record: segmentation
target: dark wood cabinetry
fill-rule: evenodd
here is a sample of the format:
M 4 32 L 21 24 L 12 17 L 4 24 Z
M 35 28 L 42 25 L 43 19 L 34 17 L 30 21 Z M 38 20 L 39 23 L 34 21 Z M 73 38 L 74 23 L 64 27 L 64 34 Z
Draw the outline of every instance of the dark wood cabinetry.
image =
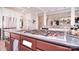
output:
M 61 46 L 49 43 L 37 40 L 37 43 L 36 48 L 42 51 L 70 51 L 72 49 L 68 48 Z
M 42 40 L 30 37 L 18 34 L 12 33 L 10 34 L 10 38 L 11 50 L 13 50 L 13 42 L 15 39 L 19 40 L 19 44 L 18 42 L 19 46 L 18 44 L 19 48 L 19 51 L 71 51 L 73 49 L 66 47 L 62 46 L 50 43 L 47 42 Z M 32 43 L 31 47 L 28 46 L 23 44 L 23 41 L 26 41 Z
M 21 47 L 20 51 L 32 51 L 32 49 L 22 44 L 19 46 Z
M 19 34 L 11 33 L 10 36 L 12 38 L 20 40 L 20 35 Z
M 20 38 L 21 38 L 19 34 L 11 33 L 10 34 L 10 39 L 11 51 L 13 51 L 13 44 L 14 40 L 18 40 L 19 41 L 18 46 L 19 51 L 20 49 Z
M 10 41 L 8 40 L 5 41 L 5 46 L 7 50 L 7 51 L 11 51 Z M 8 37 L 8 39 L 9 39 L 9 38 Z
M 22 46 L 21 51 L 25 50 L 23 51 L 27 50 L 26 51 L 30 50 L 31 51 L 35 51 L 35 49 L 36 43 L 34 42 L 36 42 L 35 39 L 25 36 L 21 36 L 21 48 Z M 31 47 L 26 46 L 23 44 L 23 40 L 30 42 L 32 44 Z

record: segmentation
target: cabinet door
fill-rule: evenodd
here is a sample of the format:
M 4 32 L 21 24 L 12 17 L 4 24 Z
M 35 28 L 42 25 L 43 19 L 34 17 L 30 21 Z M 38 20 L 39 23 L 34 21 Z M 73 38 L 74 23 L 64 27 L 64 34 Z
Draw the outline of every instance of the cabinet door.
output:
M 20 50 L 20 41 L 21 39 L 19 34 L 11 33 L 10 34 L 10 39 L 11 51 L 13 51 L 13 44 L 14 40 L 18 40 L 18 50 Z
M 12 52 L 16 46 L 19 52 L 20 49 L 20 40 L 12 38 L 10 38 L 11 50 Z M 15 40 L 18 40 L 18 42 L 15 42 Z
M 25 46 L 23 47 L 26 48 L 26 52 L 28 47 L 29 48 L 32 49 L 30 50 L 35 50 L 35 44 L 36 46 L 35 39 L 25 36 L 21 36 L 21 45 Z M 30 47 L 28 46 L 28 42 L 31 44 Z M 23 43 L 25 40 L 25 44 Z M 22 47 L 21 46 L 21 48 L 22 48 Z M 23 50 L 24 50 L 24 49 L 23 48 Z
M 49 43 L 37 40 L 37 43 L 36 48 L 42 51 L 70 51 L 72 49 L 65 47 L 61 46 Z

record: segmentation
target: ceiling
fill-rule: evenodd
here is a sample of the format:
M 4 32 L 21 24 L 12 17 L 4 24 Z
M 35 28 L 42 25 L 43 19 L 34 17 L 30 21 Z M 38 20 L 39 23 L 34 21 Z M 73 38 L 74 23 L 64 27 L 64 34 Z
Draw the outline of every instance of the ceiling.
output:
M 70 16 L 71 8 L 72 7 L 7 7 L 14 10 L 15 10 L 19 12 L 22 12 L 23 14 L 30 13 L 34 14 L 43 15 L 45 13 L 48 15 L 59 15 L 63 16 L 63 14 L 66 16 Z M 79 7 L 75 7 L 76 12 L 76 16 L 78 16 L 79 14 Z

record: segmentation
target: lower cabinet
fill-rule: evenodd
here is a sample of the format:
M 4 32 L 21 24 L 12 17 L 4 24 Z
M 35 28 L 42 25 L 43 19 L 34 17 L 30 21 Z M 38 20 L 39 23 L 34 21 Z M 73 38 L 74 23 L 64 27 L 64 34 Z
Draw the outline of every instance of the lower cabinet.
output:
M 19 51 L 20 49 L 20 39 L 21 39 L 19 34 L 11 33 L 10 34 L 10 42 L 11 48 L 10 46 L 12 52 L 13 51 Z
M 11 48 L 10 41 L 6 40 L 5 42 L 5 46 L 7 50 L 7 51 L 11 51 L 11 50 L 10 46 Z
M 21 36 L 21 40 L 20 47 L 20 51 L 35 51 L 36 44 L 35 40 L 36 41 L 35 39 L 25 36 Z
M 11 51 L 11 49 L 10 38 L 6 38 L 5 42 L 5 46 L 7 51 Z
M 11 34 L 10 42 L 11 46 L 11 50 L 13 50 L 13 46 L 12 48 L 13 44 L 13 41 L 16 39 L 20 40 L 19 41 L 19 46 L 18 44 L 19 48 L 19 51 L 71 51 L 73 49 L 70 48 L 58 45 L 49 43 L 44 41 L 41 41 L 41 40 L 30 37 L 22 35 L 15 34 Z M 32 43 L 31 44 L 30 48 L 27 44 L 26 42 L 26 45 L 22 42 L 25 41 Z M 8 43 L 7 46 L 9 47 Z
M 26 46 L 22 45 L 20 45 L 20 49 L 21 47 L 20 51 L 32 51 L 32 49 Z
M 46 42 L 34 39 L 36 40 L 32 41 L 32 47 L 29 47 L 22 44 L 20 44 L 21 51 L 71 51 L 71 48 L 69 48 L 57 45 Z M 26 40 L 27 40 L 27 39 L 26 38 Z M 30 40 L 30 39 L 29 38 L 29 40 Z
M 40 51 L 38 50 L 43 51 L 71 51 L 71 48 L 69 48 L 57 45 L 45 42 L 38 40 L 37 40 L 36 44 L 37 42 L 36 49 L 36 50 Z
M 11 51 L 20 51 L 20 40 L 19 39 L 11 38 Z

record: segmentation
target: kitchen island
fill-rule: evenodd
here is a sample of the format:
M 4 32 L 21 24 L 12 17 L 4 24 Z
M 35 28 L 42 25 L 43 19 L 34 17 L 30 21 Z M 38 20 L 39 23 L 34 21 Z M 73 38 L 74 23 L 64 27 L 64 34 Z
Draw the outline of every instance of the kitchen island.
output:
M 78 39 L 76 40 L 77 39 L 73 40 L 73 38 L 72 40 L 73 36 L 69 36 L 69 35 L 66 36 L 66 40 L 63 39 L 58 37 L 53 37 L 51 36 L 38 34 L 38 32 L 36 33 L 35 34 L 33 30 L 33 32 L 29 31 L 30 32 L 26 31 L 12 31 L 8 32 L 10 33 L 10 39 L 9 37 L 10 41 L 10 50 L 13 51 L 13 44 L 14 40 L 18 40 L 19 41 L 18 46 L 18 50 L 21 51 L 40 51 L 38 50 L 43 51 L 72 51 L 79 50 L 79 46 L 78 41 L 79 43 Z

